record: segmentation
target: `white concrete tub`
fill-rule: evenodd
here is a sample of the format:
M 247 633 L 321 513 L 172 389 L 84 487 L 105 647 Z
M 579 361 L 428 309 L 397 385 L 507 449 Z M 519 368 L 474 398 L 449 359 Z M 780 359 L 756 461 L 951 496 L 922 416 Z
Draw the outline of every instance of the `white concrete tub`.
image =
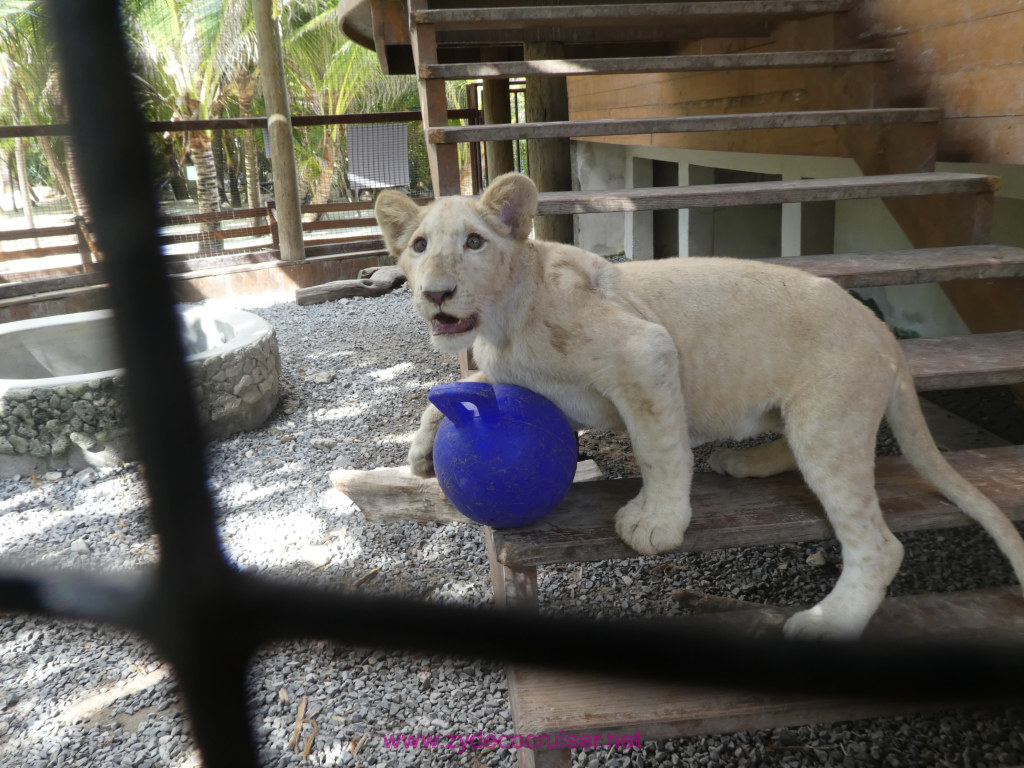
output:
M 103 310 L 0 324 L 0 476 L 109 465 L 134 458 L 122 402 L 123 372 L 115 345 L 112 312 Z M 278 402 L 280 363 L 274 328 L 257 316 L 244 311 L 183 304 L 180 308 L 188 365 L 192 376 L 193 394 L 206 435 L 213 440 L 259 425 L 269 416 Z

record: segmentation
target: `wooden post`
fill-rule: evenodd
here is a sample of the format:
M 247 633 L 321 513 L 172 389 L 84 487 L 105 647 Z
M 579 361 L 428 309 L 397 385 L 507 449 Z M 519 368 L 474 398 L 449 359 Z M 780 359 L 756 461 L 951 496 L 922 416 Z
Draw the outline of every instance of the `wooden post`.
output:
M 457 144 L 434 144 L 427 141 L 427 151 L 435 197 L 461 194 L 461 189 Z M 425 132 L 434 127 L 444 127 L 448 125 L 447 95 L 444 81 L 439 79 L 417 79 Z M 413 25 L 410 20 L 410 34 L 415 65 L 418 72 L 423 64 L 437 64 L 437 46 L 434 25 Z M 427 9 L 425 0 L 409 0 L 409 12 Z
M 285 79 L 279 27 L 273 15 L 273 0 L 253 0 L 252 6 L 258 41 L 261 77 L 266 103 L 268 128 L 270 140 L 276 216 L 280 239 L 280 254 L 282 261 L 300 261 L 305 257 L 291 120 Z
M 484 79 L 482 87 L 482 105 L 485 125 L 512 123 L 509 83 L 508 79 Z M 512 141 L 490 141 L 485 143 L 486 168 L 488 182 L 500 175 L 515 170 Z
M 81 261 L 81 266 L 82 272 L 88 271 L 98 263 L 98 254 L 92 241 L 90 233 L 87 230 L 86 219 L 80 215 L 74 217 L 74 224 L 76 228 L 76 233 Z
M 472 195 L 480 194 L 483 188 L 483 154 L 480 142 L 470 142 L 467 148 L 472 180 Z M 467 108 L 474 111 L 475 115 L 470 120 L 470 125 L 480 125 L 482 121 L 482 112 L 480 108 L 478 92 L 475 84 L 466 84 L 466 92 Z
M 269 199 L 265 202 L 267 213 L 266 218 L 270 231 L 272 245 L 275 250 L 280 250 L 280 243 L 279 230 L 277 222 L 277 217 L 275 208 L 276 204 L 274 199 Z
M 528 141 L 528 172 L 540 192 L 559 191 L 570 191 L 572 187 L 570 152 L 570 142 L 568 138 L 533 140 Z M 526 78 L 526 118 L 528 122 L 568 121 L 569 117 L 566 77 L 535 76 Z M 567 243 L 574 242 L 572 215 L 540 216 L 535 221 L 535 236 L 539 239 Z M 564 44 L 553 42 L 524 43 L 524 59 L 564 59 Z

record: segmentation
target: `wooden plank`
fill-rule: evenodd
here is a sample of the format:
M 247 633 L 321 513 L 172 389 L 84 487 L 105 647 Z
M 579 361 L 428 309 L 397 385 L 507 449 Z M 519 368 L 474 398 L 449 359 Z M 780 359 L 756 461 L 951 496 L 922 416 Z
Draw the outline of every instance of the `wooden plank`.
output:
M 707 473 L 695 474 L 691 496 L 694 515 L 680 552 L 820 540 L 833 537 L 819 503 L 796 472 L 755 480 L 737 480 Z M 494 530 L 497 558 L 505 564 L 532 565 L 637 557 L 615 534 L 614 513 L 639 492 L 640 478 L 585 483 L 574 486 L 556 511 L 533 526 Z M 965 516 L 921 479 L 900 456 L 879 458 L 876 468 L 876 485 L 887 522 L 894 531 L 939 529 L 970 524 Z M 950 463 L 1015 520 L 1024 518 L 1024 446 L 946 453 Z
M 1013 384 L 1024 381 L 1024 331 L 1011 331 L 1000 333 L 975 334 L 970 336 L 932 339 L 910 339 L 901 343 L 914 373 L 915 385 L 919 391 Z
M 569 76 L 592 74 L 629 74 L 671 72 L 819 67 L 829 67 L 886 62 L 893 58 L 892 49 L 853 49 L 849 50 L 788 51 L 760 53 L 729 53 L 723 54 L 571 59 L 549 59 L 526 61 L 491 61 L 467 63 L 424 65 L 418 70 L 421 79 L 502 79 L 540 75 Z
M 841 254 L 764 260 L 799 268 L 819 276 L 829 278 L 848 288 L 968 280 L 1006 278 L 1024 276 L 1024 249 L 1000 245 L 967 246 L 867 253 Z
M 508 676 L 517 732 L 543 734 L 640 733 L 645 740 L 710 734 L 916 712 L 935 708 L 935 703 L 831 699 L 823 696 L 777 695 L 705 688 L 622 682 L 600 674 L 582 675 L 510 666 Z M 941 594 L 929 594 L 892 598 L 882 603 L 865 636 L 896 635 L 983 642 L 1024 638 L 1024 602 L 1017 587 Z M 790 610 L 764 609 L 680 620 L 745 628 L 771 626 L 776 631 Z
M 612 26 L 635 21 L 656 25 L 682 25 L 691 19 L 754 17 L 770 16 L 779 19 L 800 18 L 849 10 L 853 3 L 848 0 L 730 0 L 730 2 L 684 2 L 618 3 L 579 5 L 517 6 L 410 10 L 412 24 L 431 24 L 440 29 L 465 29 L 479 27 L 510 29 L 566 23 L 582 26 Z
M 379 468 L 371 471 L 355 470 L 336 470 L 330 473 L 330 479 L 335 488 L 350 498 L 360 509 L 369 521 L 414 519 L 420 521 L 473 523 L 453 507 L 442 492 L 436 478 L 421 478 L 413 475 L 407 466 L 393 468 Z M 585 483 L 603 478 L 603 474 L 593 460 L 586 460 L 578 463 L 573 483 Z
M 577 214 L 643 210 L 679 209 L 694 207 L 723 207 L 742 205 L 875 198 L 930 196 L 954 194 L 990 194 L 998 189 L 999 179 L 991 175 L 937 173 L 899 174 L 831 179 L 809 179 L 790 181 L 745 183 L 676 187 L 663 187 L 597 191 L 550 192 L 539 194 L 538 214 L 569 213 Z
M 778 19 L 768 16 L 750 16 L 732 17 L 691 17 L 684 26 L 668 24 L 645 25 L 639 20 L 629 24 L 584 26 L 567 21 L 561 24 L 543 24 L 507 28 L 473 27 L 466 29 L 440 29 L 436 35 L 440 49 L 460 49 L 454 60 L 477 57 L 482 50 L 501 45 L 514 46 L 527 42 L 564 42 L 568 40 L 581 45 L 623 44 L 646 45 L 654 43 L 674 44 L 683 39 L 696 40 L 717 37 L 766 37 Z M 410 75 L 417 70 L 411 68 Z
M 33 258 L 80 253 L 80 249 L 77 243 L 61 246 L 42 247 L 23 250 L 0 251 L 0 262 L 12 261 Z
M 372 297 L 384 295 L 407 281 L 399 267 L 389 266 L 363 270 L 357 278 L 330 282 L 295 290 L 295 300 L 297 305 L 303 306 L 351 297 Z
M 662 133 L 773 129 L 938 122 L 941 116 L 937 110 L 907 108 L 889 109 L 819 110 L 807 111 L 615 119 L 577 120 L 569 122 L 532 122 L 498 125 L 436 127 L 428 129 L 428 140 L 434 144 L 479 141 L 554 138 L 565 138 Z

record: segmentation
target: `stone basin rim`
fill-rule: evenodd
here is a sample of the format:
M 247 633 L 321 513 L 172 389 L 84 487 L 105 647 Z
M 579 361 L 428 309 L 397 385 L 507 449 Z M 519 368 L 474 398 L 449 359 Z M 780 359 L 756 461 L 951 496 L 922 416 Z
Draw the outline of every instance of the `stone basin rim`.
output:
M 187 355 L 185 359 L 186 363 L 200 362 L 208 358 L 221 356 L 250 345 L 273 331 L 272 326 L 257 315 L 243 310 L 195 304 L 177 304 L 176 309 L 184 326 L 196 321 L 222 322 L 231 326 L 234 335 L 225 341 Z M 24 378 L 6 378 L 0 374 L 0 393 L 16 390 L 59 387 L 87 383 L 91 381 L 123 376 L 127 370 L 122 366 L 116 368 L 59 376 Z M 32 318 L 0 324 L 0 336 L 36 329 L 109 320 L 115 315 L 110 308 L 85 312 L 39 318 Z

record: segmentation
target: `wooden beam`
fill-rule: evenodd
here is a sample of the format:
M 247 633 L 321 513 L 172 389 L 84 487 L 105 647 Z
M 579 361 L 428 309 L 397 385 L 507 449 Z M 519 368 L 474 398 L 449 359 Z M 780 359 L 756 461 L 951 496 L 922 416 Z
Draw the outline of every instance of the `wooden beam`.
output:
M 531 122 L 516 124 L 433 128 L 428 131 L 428 140 L 433 143 L 506 140 L 518 138 L 534 139 L 595 137 L 600 136 L 742 130 L 755 130 L 862 125 L 884 125 L 914 123 L 937 123 L 941 116 L 936 110 L 907 108 L 903 109 L 876 109 L 824 110 L 668 117 L 587 120 L 565 122 Z
M 559 76 L 574 76 L 592 74 L 631 74 L 673 72 L 698 72 L 702 71 L 817 67 L 829 67 L 886 62 L 892 60 L 893 52 L 889 49 L 854 49 L 850 50 L 788 51 L 757 53 L 735 53 L 700 55 L 652 56 L 574 59 L 542 59 L 527 61 L 487 61 L 476 63 L 425 65 L 419 72 L 419 77 L 449 79 L 502 79 L 540 75 Z
M 672 686 L 611 680 L 599 670 L 591 674 L 570 673 L 515 666 L 508 669 L 509 690 L 517 732 L 546 734 L 632 733 L 639 730 L 644 739 L 665 739 L 919 712 L 952 706 L 925 701 L 887 701 L 793 694 L 774 694 L 691 686 Z M 902 596 L 885 600 L 866 631 L 865 638 L 894 637 L 913 640 L 928 639 L 951 642 L 1019 642 L 1024 632 L 1024 615 L 1018 587 L 1010 587 L 949 593 Z M 757 606 L 753 609 L 671 619 L 674 623 L 729 630 L 747 635 L 768 634 L 778 636 L 783 620 L 797 609 Z M 557 750 L 537 750 L 543 754 Z
M 415 520 L 427 522 L 459 522 L 475 524 L 455 509 L 443 494 L 436 478 L 421 478 L 412 474 L 408 466 L 392 468 L 380 468 L 372 471 L 356 470 L 336 470 L 330 473 L 330 480 L 336 489 L 347 496 L 357 505 L 368 520 Z M 578 463 L 573 483 L 584 483 L 601 479 L 604 475 L 593 460 L 586 460 Z
M 787 257 L 782 263 L 831 279 L 844 287 L 853 288 L 965 280 L 985 280 L 1018 277 L 1024 277 L 1024 249 L 1009 246 L 991 245 L 980 245 L 850 254 L 830 254 L 821 256 Z M 773 263 L 780 263 L 778 259 L 765 259 Z
M 695 514 L 679 551 L 698 551 L 830 539 L 834 534 L 816 498 L 796 472 L 766 478 L 739 480 L 708 473 L 696 473 L 691 495 Z M 554 513 L 531 526 L 494 531 L 499 562 L 527 566 L 638 557 L 615 533 L 614 513 L 639 492 L 640 478 L 577 484 Z M 920 478 L 902 457 L 879 457 L 876 469 L 876 487 L 887 522 L 894 532 L 951 528 L 974 524 Z M 945 453 L 951 464 L 1014 519 L 1024 518 L 1024 446 Z
M 432 145 L 428 143 L 427 151 L 432 180 L 434 196 L 458 195 L 461 191 L 460 171 L 457 146 L 451 145 Z M 447 126 L 449 118 L 447 104 L 447 96 L 444 81 L 417 79 L 424 129 Z M 423 64 L 437 64 L 437 45 L 434 25 L 427 23 L 410 22 L 410 31 L 412 50 L 417 71 Z M 414 18 L 418 9 L 426 8 L 426 0 L 409 0 L 410 19 Z
M 694 207 L 721 207 L 744 205 L 855 199 L 927 196 L 933 206 L 946 195 L 989 197 L 999 186 L 998 178 L 985 175 L 949 173 L 924 173 L 825 179 L 741 183 L 679 187 L 660 187 L 623 190 L 557 192 L 540 193 L 539 208 L 540 215 L 560 213 L 595 213 L 619 211 L 676 209 Z
M 436 9 L 417 8 L 410 16 L 415 24 L 431 24 L 447 30 L 468 29 L 479 27 L 494 29 L 520 29 L 524 27 L 571 23 L 581 26 L 614 26 L 633 21 L 653 25 L 681 26 L 691 19 L 754 17 L 796 18 L 847 11 L 852 5 L 851 0 L 732 0 L 728 2 L 667 2 L 573 5 L 519 6 Z
M 378 267 L 360 271 L 358 278 L 335 281 L 296 290 L 295 299 L 297 305 L 303 306 L 352 297 L 374 297 L 383 295 L 405 283 L 406 279 L 398 267 Z

